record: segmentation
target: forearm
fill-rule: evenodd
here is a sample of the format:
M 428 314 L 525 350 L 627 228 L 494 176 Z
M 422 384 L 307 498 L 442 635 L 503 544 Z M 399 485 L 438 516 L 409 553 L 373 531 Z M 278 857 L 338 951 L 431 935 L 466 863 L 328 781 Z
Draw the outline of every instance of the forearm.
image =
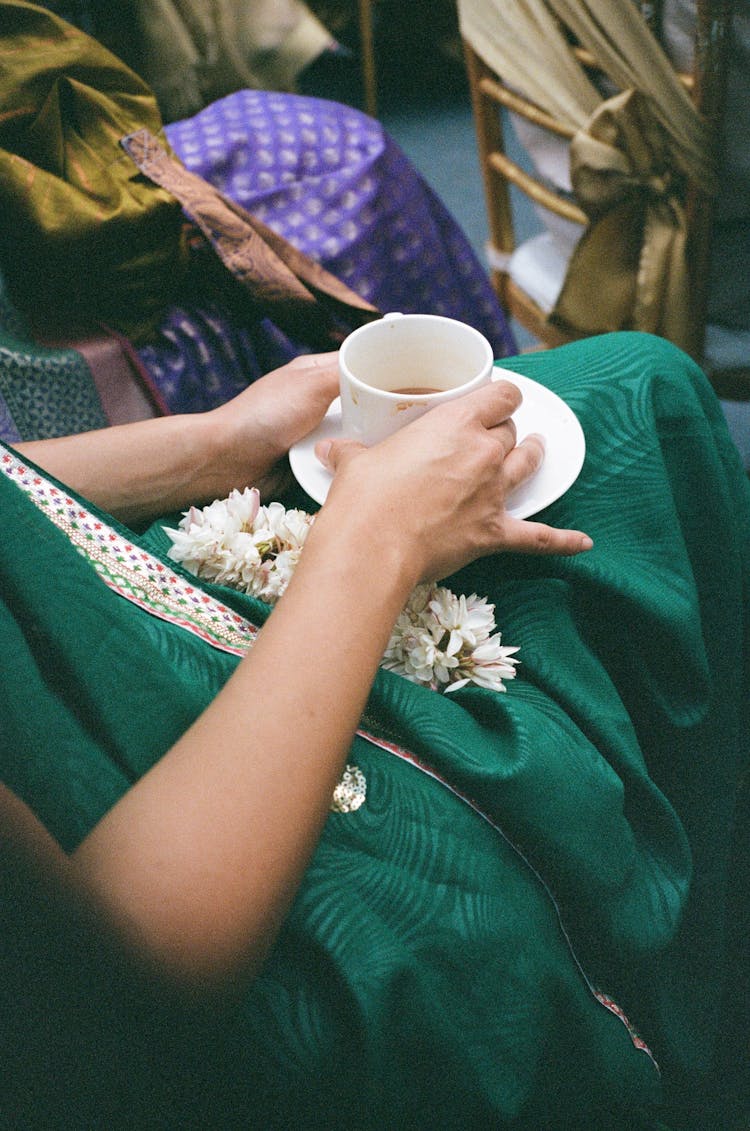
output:
M 261 961 L 289 906 L 319 836 L 355 730 L 393 624 L 415 580 L 395 546 L 389 556 L 371 532 L 324 514 L 311 534 L 293 580 L 250 653 L 212 705 L 152 771 L 123 798 L 80 846 L 75 858 L 87 881 L 136 938 L 171 965 L 206 978 Z M 376 574 L 371 567 L 375 553 L 380 559 Z
M 18 444 L 18 451 L 106 511 L 129 523 L 225 497 L 234 488 L 263 485 L 264 478 L 291 446 L 317 426 L 337 392 L 338 382 L 335 354 L 304 355 L 253 383 L 233 400 L 207 413 L 160 418 L 57 439 Z
M 197 414 L 164 417 L 61 438 L 29 442 L 17 445 L 18 452 L 103 509 L 126 522 L 135 522 L 193 504 L 211 500 L 222 491 L 221 466 L 216 457 L 217 440 L 212 433 L 209 415 Z

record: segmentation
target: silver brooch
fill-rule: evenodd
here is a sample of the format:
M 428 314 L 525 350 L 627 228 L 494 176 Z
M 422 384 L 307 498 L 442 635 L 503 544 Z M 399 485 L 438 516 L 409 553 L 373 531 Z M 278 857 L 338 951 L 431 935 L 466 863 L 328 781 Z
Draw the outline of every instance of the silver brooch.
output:
M 343 775 L 334 791 L 330 807 L 332 812 L 343 813 L 349 813 L 358 810 L 365 801 L 367 785 L 365 776 L 356 765 L 346 765 Z

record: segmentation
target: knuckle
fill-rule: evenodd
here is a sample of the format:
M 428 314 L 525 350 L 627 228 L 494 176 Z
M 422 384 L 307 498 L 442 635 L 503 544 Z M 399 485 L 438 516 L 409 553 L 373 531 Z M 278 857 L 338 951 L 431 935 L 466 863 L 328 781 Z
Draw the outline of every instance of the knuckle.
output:
M 498 399 L 510 406 L 510 411 L 514 411 L 520 406 L 522 399 L 522 395 L 518 387 L 510 381 L 506 379 L 501 379 L 493 383 L 493 388 L 497 390 Z
M 495 549 L 504 545 L 507 540 L 507 530 L 506 515 L 504 510 L 494 513 L 484 527 L 487 545 Z
M 550 527 L 543 525 L 538 525 L 536 532 L 536 539 L 537 547 L 542 551 L 551 548 L 554 538 L 554 532 Z

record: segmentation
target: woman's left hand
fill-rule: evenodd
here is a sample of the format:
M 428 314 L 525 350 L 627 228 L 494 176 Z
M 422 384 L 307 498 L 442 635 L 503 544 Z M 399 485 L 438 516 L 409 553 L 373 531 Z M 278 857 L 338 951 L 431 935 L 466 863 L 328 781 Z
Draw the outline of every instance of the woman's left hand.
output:
M 291 446 L 318 425 L 338 392 L 337 353 L 301 356 L 259 379 L 230 402 L 209 412 L 160 417 L 69 436 L 20 444 L 17 451 L 105 510 L 128 523 L 140 523 L 170 512 L 225 497 L 234 487 L 257 486 L 267 497 L 283 487 L 284 464 L 279 463 Z
M 255 485 L 266 497 L 279 490 L 288 473 L 287 466 L 279 464 L 290 448 L 318 425 L 339 391 L 337 352 L 301 356 L 260 378 L 231 401 L 207 414 L 206 423 L 213 431 L 222 466 L 226 469 L 228 488 Z

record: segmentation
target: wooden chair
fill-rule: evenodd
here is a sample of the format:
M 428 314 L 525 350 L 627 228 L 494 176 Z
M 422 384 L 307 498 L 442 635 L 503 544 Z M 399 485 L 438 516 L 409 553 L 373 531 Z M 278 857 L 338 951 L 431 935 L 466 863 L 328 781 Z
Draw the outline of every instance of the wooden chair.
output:
M 358 0 L 358 13 L 360 48 L 365 112 L 373 117 L 377 117 L 377 75 L 375 55 L 374 30 L 374 11 L 373 6 L 374 0 Z
M 549 305 L 525 288 L 513 266 L 520 257 L 514 227 L 514 196 L 517 191 L 565 225 L 581 225 L 582 231 L 589 219 L 569 193 L 556 191 L 554 186 L 511 158 L 505 148 L 504 130 L 509 112 L 521 124 L 531 122 L 566 148 L 575 131 L 515 91 L 464 41 L 465 53 L 480 160 L 484 182 L 490 239 L 488 257 L 494 287 L 505 309 L 544 346 L 558 346 L 579 335 L 564 331 L 548 320 Z M 704 351 L 709 266 L 711 254 L 712 200 L 697 185 L 688 183 L 685 202 L 688 231 L 688 269 L 690 284 L 690 317 L 696 333 L 689 351 L 704 365 L 719 396 L 734 400 L 750 400 L 750 355 L 744 363 L 720 372 L 707 362 Z M 733 0 L 698 0 L 693 71 L 678 76 L 709 125 L 710 136 L 718 141 L 722 130 L 727 67 L 727 44 Z M 572 52 L 589 73 L 597 73 L 597 60 L 570 36 Z M 568 263 L 562 260 L 549 268 L 559 276 L 554 286 L 560 284 Z M 648 5 L 656 24 L 658 5 Z

